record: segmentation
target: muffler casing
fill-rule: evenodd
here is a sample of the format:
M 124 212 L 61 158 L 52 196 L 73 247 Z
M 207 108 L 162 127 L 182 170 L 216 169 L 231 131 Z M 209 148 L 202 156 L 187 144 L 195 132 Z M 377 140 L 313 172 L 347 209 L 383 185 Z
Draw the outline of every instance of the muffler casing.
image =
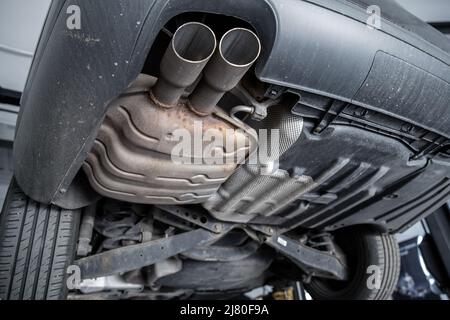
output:
M 129 89 L 128 91 L 112 103 L 95 141 L 94 146 L 83 166 L 93 188 L 99 193 L 108 197 L 135 203 L 170 204 L 200 203 L 209 198 L 236 168 L 238 159 L 222 164 L 207 164 L 210 159 L 202 158 L 200 164 L 178 164 L 173 162 L 171 151 L 179 142 L 174 140 L 172 135 L 175 130 L 182 128 L 193 135 L 196 123 L 201 123 L 202 135 L 211 128 L 221 131 L 231 130 L 235 133 L 230 137 L 236 144 L 245 146 L 240 154 L 248 155 L 257 147 L 256 133 L 249 127 L 232 119 L 220 110 L 207 117 L 198 116 L 181 103 L 176 108 L 164 109 L 150 102 L 146 88 L 154 84 L 156 79 L 149 76 L 141 75 Z M 232 150 L 226 154 L 230 158 L 238 156 L 239 152 Z

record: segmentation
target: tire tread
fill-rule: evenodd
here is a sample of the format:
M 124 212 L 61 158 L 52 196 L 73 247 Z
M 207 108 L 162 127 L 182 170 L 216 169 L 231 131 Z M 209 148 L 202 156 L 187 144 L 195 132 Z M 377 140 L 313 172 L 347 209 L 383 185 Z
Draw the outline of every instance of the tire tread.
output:
M 65 210 L 52 205 L 45 205 L 34 201 L 25 195 L 13 179 L 10 186 L 0 218 L 0 299 L 8 299 L 12 300 L 23 299 L 64 299 L 67 293 L 65 282 L 65 270 L 74 258 L 77 232 L 80 214 L 79 210 Z

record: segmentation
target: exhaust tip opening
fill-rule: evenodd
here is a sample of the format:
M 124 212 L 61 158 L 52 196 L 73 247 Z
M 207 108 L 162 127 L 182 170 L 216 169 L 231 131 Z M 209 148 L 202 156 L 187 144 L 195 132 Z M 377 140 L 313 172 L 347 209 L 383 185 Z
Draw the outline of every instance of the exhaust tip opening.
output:
M 220 54 L 225 61 L 236 67 L 246 67 L 254 63 L 259 56 L 261 51 L 261 44 L 257 35 L 248 29 L 242 28 L 234 28 L 225 33 L 220 42 L 219 47 Z
M 181 59 L 191 63 L 201 63 L 209 59 L 215 51 L 216 45 L 216 38 L 212 30 L 207 26 L 201 23 L 195 22 L 189 22 L 178 28 L 173 37 L 172 42 L 173 49 L 176 55 Z

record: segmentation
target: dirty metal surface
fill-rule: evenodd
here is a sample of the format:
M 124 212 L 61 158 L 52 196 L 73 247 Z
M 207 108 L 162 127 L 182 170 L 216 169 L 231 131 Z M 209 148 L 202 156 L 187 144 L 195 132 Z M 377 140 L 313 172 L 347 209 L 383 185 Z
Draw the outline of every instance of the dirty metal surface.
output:
M 163 108 L 152 103 L 147 90 L 157 81 L 153 77 L 141 75 L 127 91 L 112 103 L 101 127 L 94 145 L 83 166 L 93 188 L 102 195 L 129 202 L 156 204 L 187 204 L 203 202 L 216 192 L 220 186 L 257 146 L 257 136 L 255 131 L 238 120 L 231 118 L 218 108 L 209 116 L 201 117 L 192 112 L 181 99 L 177 106 L 170 108 Z M 210 133 L 218 133 L 225 141 L 218 146 L 211 143 Z

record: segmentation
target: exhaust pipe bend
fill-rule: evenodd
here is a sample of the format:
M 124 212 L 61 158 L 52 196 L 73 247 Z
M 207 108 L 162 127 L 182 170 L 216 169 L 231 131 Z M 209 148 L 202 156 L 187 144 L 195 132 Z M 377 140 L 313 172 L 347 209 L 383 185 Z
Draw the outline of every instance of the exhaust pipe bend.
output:
M 150 95 L 155 102 L 164 107 L 171 107 L 176 105 L 186 88 L 192 85 L 196 80 L 212 56 L 216 48 L 216 38 L 212 30 L 204 24 L 196 22 L 189 22 L 179 27 L 174 34 L 170 44 L 167 49 L 162 59 L 160 66 L 160 76 L 157 82 L 150 90 Z
M 190 108 L 199 115 L 207 115 L 211 113 L 225 93 L 235 87 L 259 56 L 261 51 L 261 44 L 259 39 L 256 34 L 249 30 L 244 28 L 234 28 L 225 33 L 220 42 L 218 49 L 204 70 L 203 77 L 199 84 L 190 96 L 189 101 Z

